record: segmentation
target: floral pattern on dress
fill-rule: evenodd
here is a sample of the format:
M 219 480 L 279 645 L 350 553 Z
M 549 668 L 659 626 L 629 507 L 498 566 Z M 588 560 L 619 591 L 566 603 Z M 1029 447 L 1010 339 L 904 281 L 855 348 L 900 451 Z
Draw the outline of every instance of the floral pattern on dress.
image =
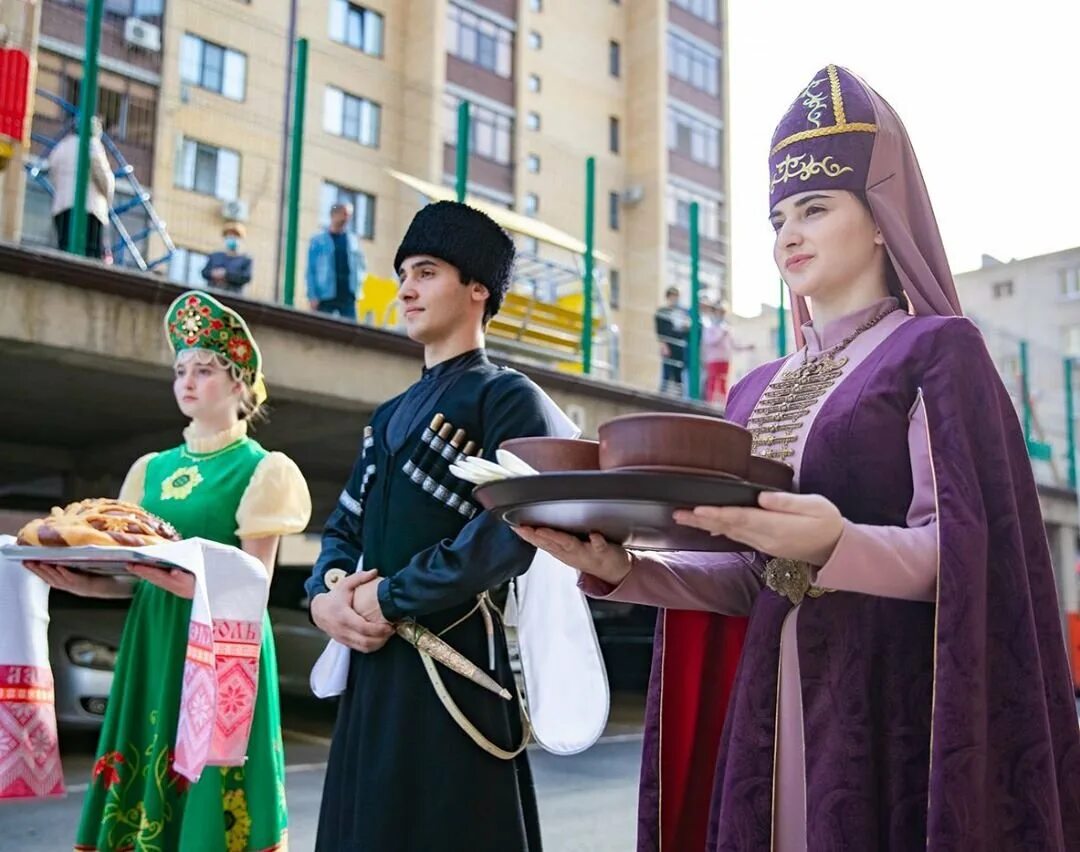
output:
M 198 485 L 203 482 L 203 478 L 197 466 L 180 467 L 161 482 L 162 491 L 161 500 L 186 500 Z
M 226 833 L 226 847 L 229 852 L 245 852 L 251 834 L 252 824 L 247 805 L 246 797 L 243 789 L 235 789 L 224 792 L 223 803 Z

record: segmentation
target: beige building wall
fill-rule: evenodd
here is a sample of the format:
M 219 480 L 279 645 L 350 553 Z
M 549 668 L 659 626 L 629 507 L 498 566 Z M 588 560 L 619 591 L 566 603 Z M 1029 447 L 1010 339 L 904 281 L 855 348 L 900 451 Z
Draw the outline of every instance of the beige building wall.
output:
M 155 154 L 153 203 L 176 246 L 207 253 L 222 246 L 222 199 L 177 187 L 177 160 L 185 137 L 240 153 L 239 198 L 249 206 L 245 247 L 254 259 L 254 275 L 249 292 L 255 298 L 272 299 L 276 293 L 273 272 L 279 225 L 278 210 L 282 176 L 280 164 L 283 129 L 287 3 L 283 0 L 266 0 L 257 5 L 224 4 L 198 0 L 167 3 L 163 39 L 163 61 Z M 245 100 L 239 102 L 180 80 L 181 41 L 186 32 L 246 54 Z
M 1033 421 L 1032 438 L 1052 445 L 1054 452 L 1054 463 L 1035 462 L 1036 472 L 1042 482 L 1065 485 L 1067 472 L 1064 357 L 1080 357 L 1080 247 L 1044 255 L 1002 263 L 987 257 L 982 267 L 956 276 L 957 288 L 965 313 L 979 324 L 995 362 L 1016 404 L 1020 408 L 1020 340 L 1027 341 L 1029 386 Z M 1080 387 L 1080 374 L 1073 381 Z
M 624 282 L 621 308 L 622 350 L 622 375 L 625 380 L 640 387 L 655 388 L 659 380 L 660 362 L 653 321 L 665 279 L 667 226 L 666 221 L 667 148 L 666 141 L 666 42 L 667 2 L 651 0 L 628 5 L 628 32 L 624 63 L 632 95 L 627 106 L 623 143 L 628 164 L 626 184 L 643 188 L 643 197 L 626 215 L 626 250 L 622 276 Z
M 464 9 L 496 8 L 504 18 L 515 13 L 514 70 L 513 206 L 520 211 L 527 192 L 539 196 L 538 219 L 578 238 L 584 235 L 585 160 L 596 156 L 595 241 L 619 275 L 620 299 L 611 319 L 621 330 L 621 379 L 643 387 L 654 387 L 659 365 L 652 320 L 668 275 L 667 36 L 670 0 L 574 3 L 547 2 L 536 12 L 528 0 L 461 0 Z M 221 4 L 207 0 L 171 0 L 166 5 L 154 167 L 153 202 L 176 246 L 206 254 L 222 246 L 222 199 L 177 186 L 178 155 L 185 137 L 240 153 L 238 200 L 248 205 L 246 250 L 254 259 L 254 277 L 248 295 L 266 300 L 282 296 L 274 273 L 283 252 L 282 185 L 288 178 L 282 155 L 287 141 L 286 115 L 290 1 Z M 390 278 L 395 247 L 422 199 L 386 174 L 393 168 L 435 183 L 444 183 L 447 0 L 363 0 L 358 4 L 384 15 L 383 56 L 375 57 L 330 39 L 330 0 L 299 3 L 295 36 L 309 39 L 309 65 L 301 193 L 300 242 L 295 284 L 297 307 L 306 307 L 304 273 L 308 240 L 325 218 L 321 188 L 324 180 L 375 196 L 374 237 L 363 244 L 371 273 Z M 181 42 L 186 32 L 245 54 L 247 66 L 244 100 L 238 101 L 181 81 Z M 324 97 L 328 84 L 381 105 L 378 148 L 336 136 L 324 130 Z M 620 204 L 618 230 L 609 224 L 609 198 L 632 188 L 640 190 L 640 200 Z M 610 41 L 621 45 L 620 76 L 609 74 Z M 609 151 L 609 117 L 619 118 L 619 152 Z M 529 130 L 526 117 L 534 110 L 542 118 L 540 131 Z M 540 157 L 540 172 L 534 175 L 525 167 L 530 154 Z M 563 252 L 545 253 L 567 265 L 581 262 Z M 529 77 L 540 77 L 540 92 L 529 91 Z M 543 39 L 538 50 L 529 42 L 532 31 Z
M 732 382 L 738 381 L 756 367 L 779 357 L 777 343 L 778 313 L 776 307 L 763 303 L 757 315 L 745 316 L 729 311 L 727 317 L 736 345 L 742 347 L 751 347 L 737 350 L 733 359 L 731 374 Z M 788 349 L 789 354 L 794 347 L 791 329 L 791 316 L 789 311 L 785 315 Z

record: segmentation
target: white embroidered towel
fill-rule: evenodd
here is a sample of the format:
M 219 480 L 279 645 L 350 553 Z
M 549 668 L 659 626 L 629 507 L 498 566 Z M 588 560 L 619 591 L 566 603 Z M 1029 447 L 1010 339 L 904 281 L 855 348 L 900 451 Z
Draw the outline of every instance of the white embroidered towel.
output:
M 240 549 L 199 538 L 141 548 L 140 552 L 166 559 L 195 574 L 195 592 L 191 613 L 175 751 L 175 771 L 196 782 L 205 766 L 239 766 L 245 762 L 255 705 L 263 624 L 269 591 L 269 577 L 263 563 Z
M 57 735 L 52 674 L 48 659 L 49 586 L 20 563 L 0 557 L 0 800 L 59 796 L 65 793 Z M 0 546 L 16 543 L 12 536 L 0 536 Z

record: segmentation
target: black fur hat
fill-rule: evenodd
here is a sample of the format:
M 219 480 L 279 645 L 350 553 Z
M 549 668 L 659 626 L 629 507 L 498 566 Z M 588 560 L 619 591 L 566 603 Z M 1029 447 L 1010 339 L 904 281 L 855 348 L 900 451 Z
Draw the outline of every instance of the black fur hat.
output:
M 395 255 L 394 268 L 399 271 L 404 260 L 418 255 L 430 255 L 457 267 L 463 283 L 475 281 L 484 285 L 490 294 L 485 306 L 485 319 L 496 315 L 510 286 L 515 255 L 515 246 L 509 234 L 484 213 L 465 204 L 453 201 L 440 201 L 423 207 L 414 217 Z

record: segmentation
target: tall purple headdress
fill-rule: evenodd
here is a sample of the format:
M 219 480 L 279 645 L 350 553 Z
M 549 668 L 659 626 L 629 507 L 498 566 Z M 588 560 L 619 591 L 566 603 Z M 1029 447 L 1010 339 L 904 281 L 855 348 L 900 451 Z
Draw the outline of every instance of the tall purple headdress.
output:
M 860 78 L 840 66 L 830 65 L 813 76 L 775 129 L 770 152 L 770 207 L 791 195 L 813 190 L 844 190 L 865 193 L 899 280 L 916 314 L 960 315 L 962 311 L 922 174 L 905 128 L 892 107 Z M 792 296 L 795 339 L 802 346 L 802 325 L 811 318 L 804 298 Z

